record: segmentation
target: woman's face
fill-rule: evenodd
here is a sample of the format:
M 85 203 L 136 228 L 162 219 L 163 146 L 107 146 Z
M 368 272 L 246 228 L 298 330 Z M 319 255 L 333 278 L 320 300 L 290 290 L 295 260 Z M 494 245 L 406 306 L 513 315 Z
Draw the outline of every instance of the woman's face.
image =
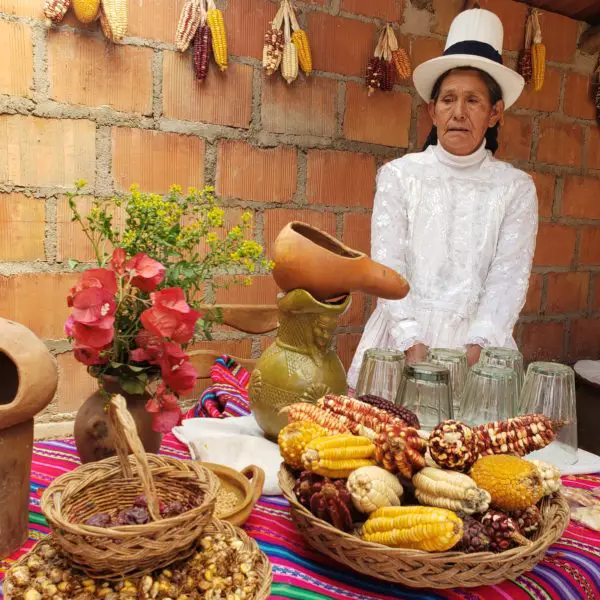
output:
M 474 71 L 461 71 L 450 74 L 443 80 L 437 100 L 429 102 L 429 112 L 434 124 L 437 128 L 438 141 L 446 151 L 459 156 L 464 156 L 473 153 L 481 144 L 488 128 L 495 126 L 500 119 L 504 110 L 504 104 L 502 100 L 492 106 L 488 88 L 478 73 Z

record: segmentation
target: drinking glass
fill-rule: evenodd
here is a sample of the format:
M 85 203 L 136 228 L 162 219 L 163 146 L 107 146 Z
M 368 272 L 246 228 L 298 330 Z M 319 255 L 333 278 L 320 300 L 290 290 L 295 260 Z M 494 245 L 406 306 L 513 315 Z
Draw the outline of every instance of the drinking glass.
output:
M 398 399 L 396 403 L 407 408 L 416 414 L 419 419 L 421 430 L 430 431 L 442 421 L 453 417 L 452 393 L 450 383 L 450 375 L 448 369 L 428 362 L 411 364 L 405 367 L 403 382 L 398 393 Z
M 480 358 L 479 362 L 484 365 L 500 366 L 507 367 L 514 369 L 517 377 L 517 383 L 519 394 L 523 385 L 524 375 L 523 356 L 518 350 L 501 347 L 489 347 L 483 349 Z
M 448 369 L 449 372 L 453 403 L 453 412 L 455 416 L 459 414 L 468 371 L 468 366 L 466 352 L 462 350 L 441 348 L 432 348 L 429 353 L 429 362 L 440 365 Z
M 549 418 L 566 422 L 559 431 L 554 441 L 545 448 L 533 453 L 528 457 L 541 459 L 556 465 L 574 464 L 578 461 L 577 452 L 577 429 L 575 379 L 573 369 L 563 364 L 544 362 L 534 362 L 529 365 L 520 399 L 519 414 L 543 414 Z
M 405 356 L 403 352 L 380 349 L 367 349 L 364 354 L 355 392 L 357 398 L 363 395 L 373 395 L 394 402 L 402 380 L 405 363 Z
M 462 408 L 459 419 L 469 425 L 479 425 L 516 416 L 518 399 L 517 384 L 517 377 L 513 368 L 485 365 L 478 363 L 471 368 L 468 374 L 463 397 Z

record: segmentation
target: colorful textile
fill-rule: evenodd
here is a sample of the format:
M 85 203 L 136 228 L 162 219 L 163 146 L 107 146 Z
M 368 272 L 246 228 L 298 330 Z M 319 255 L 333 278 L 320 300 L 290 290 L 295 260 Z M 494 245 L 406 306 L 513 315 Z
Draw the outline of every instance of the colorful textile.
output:
M 263 497 L 256 506 L 245 528 L 268 555 L 273 565 L 274 581 L 271 598 L 275 600 L 324 600 L 328 598 L 343 600 L 417 599 L 422 600 L 454 599 L 473 600 L 597 600 L 600 596 L 600 534 L 575 524 L 570 525 L 562 539 L 550 549 L 545 559 L 530 572 L 512 581 L 507 581 L 499 585 L 470 589 L 459 589 L 440 591 L 411 589 L 356 574 L 320 555 L 308 548 L 292 523 L 286 501 L 281 497 Z M 40 514 L 39 501 L 44 488 L 57 476 L 74 468 L 79 464 L 73 439 L 35 443 L 31 482 L 30 523 L 30 538 L 23 548 L 7 560 L 0 563 L 0 582 L 6 569 L 48 532 L 44 517 Z M 568 477 L 563 480 L 565 485 L 588 489 L 600 486 L 600 474 Z M 187 449 L 169 434 L 164 441 L 162 453 L 181 458 L 189 458 Z
M 211 369 L 210 376 L 214 383 L 204 391 L 196 405 L 183 418 L 224 418 L 234 416 L 244 416 L 250 414 L 250 410 L 247 391 L 250 375 L 248 371 L 229 356 L 223 356 L 216 360 Z

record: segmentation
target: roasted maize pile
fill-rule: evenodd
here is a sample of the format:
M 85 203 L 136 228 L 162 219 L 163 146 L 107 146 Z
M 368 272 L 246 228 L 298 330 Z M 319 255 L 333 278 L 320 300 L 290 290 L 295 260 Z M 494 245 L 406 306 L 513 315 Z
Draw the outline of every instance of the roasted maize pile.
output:
M 214 57 L 217 64 L 222 71 L 226 70 L 228 66 L 228 54 L 226 33 L 223 15 L 221 10 L 217 9 L 213 0 L 209 0 L 209 8 L 207 14 L 207 22 L 211 30 L 212 36 L 212 44 Z
M 362 529 L 361 537 L 367 541 L 394 547 L 432 552 L 442 552 L 450 549 L 462 539 L 463 533 L 463 524 L 461 519 L 451 511 L 439 508 L 411 506 L 402 507 L 386 507 L 377 510 L 369 516 Z
M 375 451 L 374 444 L 368 439 L 363 437 L 344 434 L 315 439 L 307 444 L 303 457 L 304 468 L 321 475 L 335 479 L 347 478 L 357 468 L 376 464 L 373 458 Z

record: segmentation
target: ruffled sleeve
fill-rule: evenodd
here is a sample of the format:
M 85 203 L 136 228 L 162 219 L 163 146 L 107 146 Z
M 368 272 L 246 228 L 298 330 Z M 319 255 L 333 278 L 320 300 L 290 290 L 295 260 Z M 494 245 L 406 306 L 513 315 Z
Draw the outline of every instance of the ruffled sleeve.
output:
M 408 223 L 405 197 L 398 170 L 394 165 L 389 163 L 380 169 L 377 176 L 377 187 L 371 224 L 371 258 L 395 270 L 410 281 L 407 265 L 406 255 L 408 244 Z M 410 292 L 407 297 L 401 300 L 379 300 L 379 304 L 382 308 L 384 318 L 388 323 L 390 333 L 398 350 L 406 350 L 419 340 L 419 327 L 414 315 Z
M 502 346 L 512 335 L 513 329 L 525 302 L 532 265 L 538 222 L 536 189 L 533 180 L 528 176 L 518 182 L 509 204 L 501 226 L 495 255 L 485 281 L 476 316 L 469 330 L 468 343 L 483 345 Z

